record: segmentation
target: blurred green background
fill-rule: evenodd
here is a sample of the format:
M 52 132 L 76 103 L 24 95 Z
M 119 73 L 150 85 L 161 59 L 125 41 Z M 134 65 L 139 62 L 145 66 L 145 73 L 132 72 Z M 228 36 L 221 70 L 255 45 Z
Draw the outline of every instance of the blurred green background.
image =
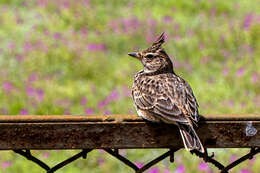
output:
M 60 114 L 82 115 L 89 114 L 135 114 L 130 94 L 130 90 L 134 74 L 142 68 L 141 64 L 135 60 L 128 57 L 127 53 L 136 50 L 141 50 L 148 47 L 161 32 L 165 31 L 167 40 L 164 47 L 173 60 L 175 71 L 189 82 L 200 105 L 200 113 L 205 114 L 230 113 L 260 113 L 260 107 L 260 11 L 259 0 L 252 1 L 244 0 L 195 0 L 175 1 L 143 0 L 122 1 L 113 0 L 109 1 L 97 0 L 0 0 L 0 114 L 24 115 L 31 114 L 49 115 Z M 107 172 L 131 172 L 131 170 L 110 156 L 99 150 L 90 152 L 87 160 L 79 160 L 57 172 L 59 173 L 84 172 L 102 173 Z M 176 155 L 176 162 L 171 165 L 167 159 L 146 172 L 150 173 L 218 172 L 218 170 L 185 151 L 179 151 Z M 12 173 L 35 172 L 44 172 L 40 168 L 23 158 L 8 151 L 0 151 L 0 172 Z M 120 152 L 141 165 L 165 150 L 121 150 Z M 75 151 L 34 151 L 33 153 L 51 165 L 53 165 L 77 152 Z M 216 157 L 226 164 L 245 153 L 247 149 L 219 149 L 214 150 Z M 260 172 L 260 157 L 246 162 L 230 171 L 242 173 Z

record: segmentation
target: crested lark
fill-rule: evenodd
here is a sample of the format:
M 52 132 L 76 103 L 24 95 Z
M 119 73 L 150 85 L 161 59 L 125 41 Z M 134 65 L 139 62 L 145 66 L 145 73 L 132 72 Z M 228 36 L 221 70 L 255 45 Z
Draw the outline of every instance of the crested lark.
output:
M 180 132 L 185 148 L 190 151 L 197 150 L 204 152 L 204 148 L 193 127 L 198 121 L 198 104 L 191 88 L 185 80 L 175 74 L 171 60 L 165 51 L 161 46 L 164 42 L 164 33 L 162 33 L 156 41 L 152 45 L 152 46 L 140 52 L 127 54 L 140 60 L 144 67 L 142 71 L 139 72 L 135 75 L 132 90 L 132 95 L 138 115 L 149 121 L 158 122 L 162 121 L 166 123 L 175 124 L 179 127 Z

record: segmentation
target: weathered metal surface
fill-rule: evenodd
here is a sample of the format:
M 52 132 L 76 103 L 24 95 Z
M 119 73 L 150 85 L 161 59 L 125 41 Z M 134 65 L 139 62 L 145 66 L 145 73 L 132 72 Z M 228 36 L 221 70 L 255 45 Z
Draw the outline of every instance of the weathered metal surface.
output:
M 178 148 L 183 146 L 178 129 L 175 125 L 171 125 L 160 123 L 153 123 L 147 122 L 136 116 L 126 115 L 92 116 L 75 116 L 73 115 L 63 116 L 6 116 L 0 115 L 0 149 L 4 150 L 15 149 L 79 149 L 86 148 L 90 149 L 101 148 Z M 206 115 L 201 121 L 197 130 L 199 136 L 205 147 L 209 148 L 256 147 L 260 147 L 260 115 L 225 115 L 213 115 L 215 116 Z

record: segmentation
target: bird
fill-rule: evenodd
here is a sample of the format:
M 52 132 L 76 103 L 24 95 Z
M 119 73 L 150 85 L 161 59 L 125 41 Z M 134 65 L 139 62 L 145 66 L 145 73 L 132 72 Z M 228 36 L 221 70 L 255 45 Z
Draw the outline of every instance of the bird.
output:
M 140 116 L 144 119 L 153 122 L 160 122 L 177 125 L 179 129 L 185 149 L 192 153 L 194 150 L 204 153 L 204 148 L 194 128 L 197 124 L 199 120 L 198 103 L 189 84 L 182 78 L 176 74 L 173 68 L 173 64 L 171 59 L 161 45 L 166 41 L 164 31 L 152 44 L 151 46 L 144 50 L 137 52 L 128 53 L 128 55 L 137 59 L 143 64 L 143 69 L 135 74 L 131 93 L 138 116 Z

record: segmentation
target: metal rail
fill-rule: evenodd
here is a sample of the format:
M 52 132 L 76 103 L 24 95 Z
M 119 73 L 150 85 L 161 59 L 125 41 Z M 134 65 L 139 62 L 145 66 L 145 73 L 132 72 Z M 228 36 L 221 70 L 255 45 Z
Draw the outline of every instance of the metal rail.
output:
M 36 115 L 26 116 L 22 115 L 14 116 L 10 116 L 0 115 L 0 150 L 12 150 L 42 167 L 49 173 L 57 170 L 81 157 L 86 158 L 87 153 L 94 149 L 102 149 L 119 160 L 130 167 L 136 172 L 143 172 L 161 160 L 169 156 L 171 161 L 173 161 L 174 152 L 184 147 L 183 146 L 179 132 L 175 125 L 148 122 L 134 115 L 105 115 L 100 116 L 90 115 L 86 116 L 64 115 L 54 115 L 42 116 Z M 250 152 L 226 167 L 212 157 L 205 153 L 201 153 L 197 151 L 192 152 L 206 161 L 211 163 L 223 172 L 227 172 L 232 168 L 247 159 L 251 159 L 252 157 L 260 152 L 260 135 L 258 132 L 260 129 L 260 115 L 254 114 L 228 115 L 204 115 L 199 122 L 199 126 L 196 130 L 205 148 L 251 148 Z M 156 158 L 141 168 L 139 168 L 129 160 L 118 153 L 118 149 L 124 149 L 137 148 L 169 148 L 169 151 Z M 51 168 L 43 162 L 31 155 L 30 150 L 34 149 L 83 149 L 81 152 L 62 162 Z
M 147 122 L 136 116 L 124 115 L 94 116 L 77 116 L 73 115 L 67 116 L 12 116 L 6 116 L 0 115 L 0 150 L 21 149 L 76 149 L 89 148 L 93 149 L 116 148 L 123 148 L 127 149 L 132 148 L 179 148 L 183 147 L 179 132 L 176 126 L 167 124 Z M 248 148 L 260 146 L 260 133 L 256 132 L 260 130 L 260 115 L 234 115 L 225 117 L 224 115 L 206 115 L 201 119 L 197 132 L 205 147 L 210 148 Z

